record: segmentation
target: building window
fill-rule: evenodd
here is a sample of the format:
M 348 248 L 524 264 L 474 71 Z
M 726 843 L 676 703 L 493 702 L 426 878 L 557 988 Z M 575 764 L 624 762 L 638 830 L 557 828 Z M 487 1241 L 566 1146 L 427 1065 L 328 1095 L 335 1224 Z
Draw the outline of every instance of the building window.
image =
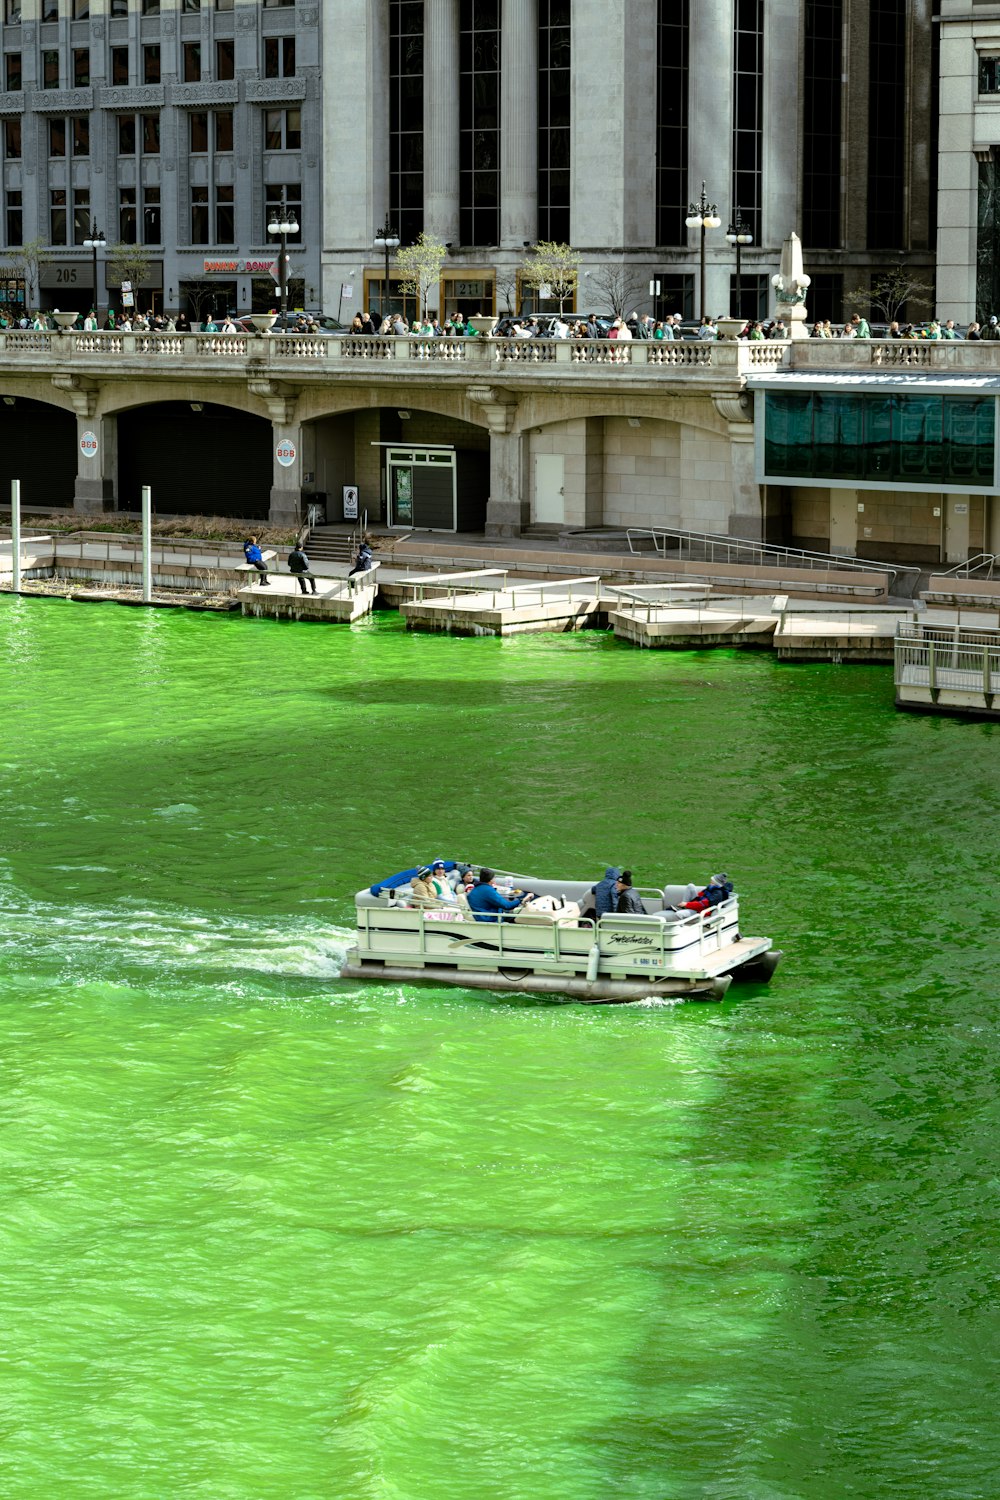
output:
M 50 195 L 50 243 L 54 245 L 64 245 L 67 241 L 67 199 L 65 190 L 53 190 Z
M 499 240 L 500 166 L 500 115 L 499 111 L 501 48 L 499 0 L 459 0 L 459 101 L 460 123 L 459 165 L 460 206 L 460 240 L 465 245 L 496 245 Z
M 119 238 L 123 244 L 136 244 L 136 193 L 134 188 L 119 188 Z
M 207 186 L 194 186 L 191 190 L 191 243 L 195 245 L 210 243 L 209 236 L 209 191 Z
M 159 245 L 162 241 L 160 198 L 160 186 L 148 186 L 143 189 L 143 244 L 148 245 Z
M 739 287 L 740 295 L 737 303 L 737 281 L 735 275 L 731 275 L 729 306 L 734 309 L 735 316 L 756 321 L 766 319 L 768 314 L 769 279 L 767 274 L 754 274 L 741 273 Z
M 188 14 L 201 12 L 201 0 L 183 0 L 182 7 L 182 13 Z
M 285 37 L 267 37 L 264 41 L 264 76 L 268 78 L 291 77 L 295 75 L 295 36 Z
M 390 220 L 404 245 L 414 243 L 423 229 L 423 108 L 424 62 L 423 5 L 420 0 L 390 0 L 389 21 L 389 136 L 390 158 Z
M 73 18 L 78 20 L 83 19 L 89 19 L 90 13 L 90 7 L 89 0 L 73 0 Z
M 128 0 L 111 0 L 111 13 L 112 17 L 126 17 L 128 13 Z
M 828 321 L 840 323 L 843 317 L 843 275 L 839 273 L 817 273 L 813 272 L 808 295 L 808 312 L 810 321 Z
M 265 112 L 265 150 L 299 149 L 301 145 L 301 112 L 298 108 L 287 110 L 269 110 Z
M 214 0 L 214 7 L 216 11 L 232 11 L 234 7 L 234 0 Z
M 21 18 L 21 0 L 4 0 L 4 20 L 6 24 L 13 25 L 20 24 Z
M 214 111 L 214 123 L 215 137 L 214 148 L 217 153 L 228 153 L 233 151 L 234 147 L 233 112 L 229 110 Z
M 189 82 L 196 82 L 201 80 L 201 45 L 197 42 L 183 44 L 183 80 Z
M 235 52 L 233 39 L 221 39 L 216 42 L 216 79 L 221 80 L 232 80 L 235 76 Z
M 73 61 L 73 83 L 76 88 L 88 87 L 90 83 L 90 53 L 89 48 L 75 48 L 72 55 Z
M 841 133 L 843 0 L 812 0 L 805 8 L 805 38 L 803 114 L 803 234 L 806 243 L 814 247 L 839 248 L 841 236 Z
M 538 239 L 564 243 L 569 242 L 570 232 L 571 8 L 570 0 L 540 0 L 539 23 L 538 124 Z
M 55 89 L 59 87 L 59 55 L 58 50 L 43 50 L 42 59 L 42 69 L 43 89 Z
M 73 244 L 80 247 L 88 237 L 93 222 L 90 211 L 90 199 L 89 190 L 83 189 L 75 189 L 73 195 L 73 223 L 74 227 Z
M 264 8 L 275 8 L 285 6 L 292 6 L 295 0 L 263 0 Z
M 158 155 L 160 151 L 160 119 L 159 114 L 144 114 L 139 117 L 142 124 L 142 154 L 147 155 Z
M 161 80 L 161 65 L 160 48 L 158 44 L 142 46 L 143 58 L 143 83 L 147 85 L 159 84 Z
M 234 204 L 234 189 L 232 185 L 221 185 L 216 188 L 216 226 L 215 243 L 221 245 L 233 244 L 236 242 Z
M 734 49 L 733 146 L 732 205 L 739 207 L 755 243 L 761 243 L 762 223 L 763 78 L 764 32 L 764 0 L 736 0 Z
M 116 46 L 111 49 L 111 66 L 112 84 L 117 85 L 127 85 L 129 81 L 129 50 L 127 46 Z
M 53 118 L 49 120 L 49 158 L 64 157 L 66 153 L 66 123 L 64 119 Z
M 265 207 L 264 230 L 273 213 L 280 213 L 282 209 L 282 196 L 284 192 L 284 210 L 300 225 L 297 233 L 280 237 L 289 244 L 299 244 L 303 243 L 301 188 L 299 183 L 281 185 L 269 185 L 265 187 Z
M 136 149 L 136 136 L 135 117 L 130 115 L 118 116 L 118 147 L 119 155 L 125 156 L 134 154 Z
M 907 127 L 905 105 L 907 81 L 906 30 L 906 0 L 871 0 L 869 15 L 869 104 L 868 127 L 867 235 L 869 248 L 900 248 L 904 245 L 905 133 Z
M 679 313 L 686 321 L 694 318 L 694 295 L 695 279 L 693 274 L 678 274 L 671 271 L 655 271 L 654 276 L 661 289 L 654 301 L 654 316 L 658 321 Z
M 43 22 L 58 20 L 58 0 L 42 0 L 41 14 L 41 18 Z
M 142 0 L 142 14 L 145 16 L 158 16 L 160 13 L 160 0 Z
M 682 246 L 687 244 L 688 162 L 690 0 L 659 0 L 657 34 L 657 242 L 663 245 Z
M 1000 56 L 994 55 L 980 55 L 978 71 L 978 88 L 980 94 L 993 94 L 1000 93 Z
M 3 123 L 4 137 L 4 155 L 6 160 L 20 160 L 22 155 L 22 130 L 20 117 L 5 119 Z
M 5 63 L 5 86 L 7 91 L 12 92 L 22 91 L 22 77 L 21 54 L 16 52 L 6 54 Z
M 203 154 L 208 152 L 208 114 L 204 112 L 193 112 L 190 117 L 190 134 L 189 141 L 191 154 Z
M 20 190 L 8 190 L 7 195 L 6 226 L 6 242 L 8 246 L 20 246 L 23 241 L 23 224 L 22 195 Z
M 89 132 L 90 120 L 88 115 L 70 117 L 70 135 L 72 155 L 77 158 L 88 157 L 90 152 Z

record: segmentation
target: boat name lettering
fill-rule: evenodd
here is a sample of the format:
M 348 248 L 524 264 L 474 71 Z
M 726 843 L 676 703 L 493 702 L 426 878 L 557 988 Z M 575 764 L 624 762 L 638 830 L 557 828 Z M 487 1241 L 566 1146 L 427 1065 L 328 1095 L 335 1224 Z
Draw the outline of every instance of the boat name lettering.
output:
M 648 947 L 654 946 L 654 941 L 652 937 L 617 934 L 608 935 L 607 941 L 609 945 Z

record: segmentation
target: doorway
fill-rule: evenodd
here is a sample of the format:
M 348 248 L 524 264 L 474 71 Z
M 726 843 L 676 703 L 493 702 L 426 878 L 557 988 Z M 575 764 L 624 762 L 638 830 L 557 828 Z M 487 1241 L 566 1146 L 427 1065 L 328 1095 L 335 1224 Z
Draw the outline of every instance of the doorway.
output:
M 852 489 L 831 489 L 830 494 L 830 553 L 854 557 L 856 552 L 858 504 L 857 491 Z
M 565 523 L 564 472 L 564 454 L 534 454 L 534 478 L 532 516 L 533 523 L 559 525 Z

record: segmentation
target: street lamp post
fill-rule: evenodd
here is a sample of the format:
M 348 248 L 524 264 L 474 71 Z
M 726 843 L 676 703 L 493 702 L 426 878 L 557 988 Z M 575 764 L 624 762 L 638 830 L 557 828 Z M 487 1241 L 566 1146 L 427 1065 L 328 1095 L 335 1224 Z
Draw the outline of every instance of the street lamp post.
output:
M 742 220 L 741 211 L 737 206 L 732 212 L 732 219 L 726 234 L 727 241 L 735 247 L 736 257 L 736 302 L 735 315 L 738 319 L 743 316 L 741 300 L 741 251 L 743 246 L 753 243 L 753 237 L 747 224 Z
M 270 235 L 280 237 L 279 265 L 279 287 L 282 331 L 287 331 L 288 271 L 287 237 L 299 232 L 299 224 L 293 211 L 289 211 L 285 198 L 285 189 L 282 187 L 280 207 L 272 213 L 267 228 Z
M 389 296 L 389 270 L 390 254 L 399 248 L 400 241 L 397 232 L 390 226 L 389 217 L 387 213 L 385 224 L 377 231 L 373 246 L 378 250 L 383 250 L 385 258 L 385 276 L 382 297 L 380 301 L 380 312 L 383 319 L 387 315 Z
M 702 181 L 700 201 L 689 203 L 688 215 L 685 222 L 688 229 L 701 228 L 700 247 L 701 315 L 703 322 L 707 314 L 706 285 L 706 230 L 719 228 L 722 222 L 718 215 L 717 205 L 708 201 L 706 194 L 706 183 Z
M 92 250 L 92 260 L 94 296 L 94 308 L 98 329 L 100 326 L 100 299 L 98 281 L 98 264 L 97 255 L 98 249 L 106 248 L 106 239 L 102 231 L 97 226 L 95 220 L 92 215 L 87 237 L 83 242 L 83 247 Z

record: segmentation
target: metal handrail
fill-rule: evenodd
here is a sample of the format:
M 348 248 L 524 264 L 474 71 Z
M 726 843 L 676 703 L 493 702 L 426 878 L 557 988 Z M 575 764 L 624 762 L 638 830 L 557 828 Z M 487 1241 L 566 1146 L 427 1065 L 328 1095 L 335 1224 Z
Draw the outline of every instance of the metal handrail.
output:
M 943 577 L 953 576 L 970 578 L 972 574 L 988 564 L 988 568 L 985 575 L 986 579 L 992 579 L 994 567 L 998 560 L 997 555 L 983 552 L 936 576 Z
M 883 573 L 893 579 L 901 573 L 920 574 L 921 568 L 912 565 L 894 564 L 833 554 L 827 554 L 744 538 L 737 538 L 723 534 L 701 533 L 666 527 L 631 527 L 626 530 L 630 551 L 636 554 L 633 538 L 651 537 L 658 556 L 666 558 L 666 540 L 671 537 L 678 541 L 678 561 L 683 560 L 685 547 L 699 546 L 714 552 L 717 548 L 729 554 L 744 552 L 755 554 L 762 559 L 785 559 L 787 566 L 800 566 L 809 570 L 853 570 Z M 714 556 L 696 559 L 689 555 L 687 561 L 715 562 Z

